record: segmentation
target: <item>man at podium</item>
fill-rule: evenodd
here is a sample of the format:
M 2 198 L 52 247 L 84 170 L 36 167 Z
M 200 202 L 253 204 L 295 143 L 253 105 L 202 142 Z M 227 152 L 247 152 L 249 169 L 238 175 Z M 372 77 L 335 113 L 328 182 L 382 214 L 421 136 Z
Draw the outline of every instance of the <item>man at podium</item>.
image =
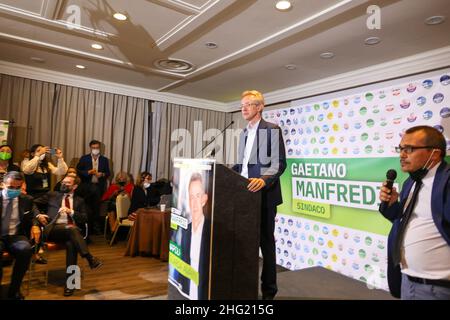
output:
M 263 257 L 263 265 L 261 277 L 261 289 L 263 299 L 272 300 L 278 291 L 276 280 L 276 260 L 274 230 L 277 206 L 283 203 L 279 178 L 286 168 L 286 158 L 281 129 L 277 125 L 264 121 L 261 116 L 264 106 L 264 97 L 260 92 L 254 90 L 243 92 L 241 96 L 241 111 L 243 118 L 249 123 L 240 136 L 238 162 L 232 169 L 249 179 L 248 190 L 252 192 L 262 191 L 261 207 L 260 246 Z

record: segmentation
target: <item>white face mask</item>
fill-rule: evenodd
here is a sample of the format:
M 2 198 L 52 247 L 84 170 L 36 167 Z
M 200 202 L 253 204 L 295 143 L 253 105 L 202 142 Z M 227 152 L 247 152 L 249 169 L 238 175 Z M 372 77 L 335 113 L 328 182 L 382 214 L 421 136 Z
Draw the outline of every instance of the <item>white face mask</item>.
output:
M 41 154 L 43 155 L 40 155 L 39 160 L 42 161 L 45 159 L 46 155 L 45 154 Z
M 143 182 L 143 186 L 146 190 L 150 185 L 150 183 L 146 182 L 144 184 Z
M 93 155 L 98 155 L 100 152 L 100 150 L 98 149 L 92 149 L 91 152 Z

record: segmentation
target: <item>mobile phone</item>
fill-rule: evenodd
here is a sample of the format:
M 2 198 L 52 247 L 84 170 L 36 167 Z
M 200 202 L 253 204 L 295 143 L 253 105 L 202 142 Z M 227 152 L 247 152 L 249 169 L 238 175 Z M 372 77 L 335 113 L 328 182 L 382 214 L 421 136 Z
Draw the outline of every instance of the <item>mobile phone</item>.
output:
M 53 155 L 57 154 L 56 153 L 56 148 L 51 148 L 50 150 L 50 154 Z

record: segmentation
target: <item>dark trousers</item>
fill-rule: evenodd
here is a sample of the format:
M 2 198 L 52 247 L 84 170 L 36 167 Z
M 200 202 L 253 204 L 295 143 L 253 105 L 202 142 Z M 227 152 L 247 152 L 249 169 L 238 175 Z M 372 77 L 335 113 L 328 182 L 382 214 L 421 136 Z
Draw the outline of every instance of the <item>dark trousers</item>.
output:
M 267 206 L 266 202 L 262 200 L 261 207 L 260 241 L 260 246 L 263 257 L 263 264 L 261 278 L 261 289 L 263 296 L 274 296 L 278 292 L 276 277 L 276 255 L 274 231 L 275 227 L 276 206 Z
M 104 192 L 104 188 L 103 184 L 97 183 L 85 183 L 84 187 L 85 195 L 84 199 L 87 207 L 88 221 L 89 231 L 90 229 L 92 234 L 99 230 L 101 231 L 102 221 L 100 221 L 100 210 L 101 198 Z
M 87 257 L 89 254 L 88 248 L 86 242 L 83 238 L 80 231 L 77 227 L 70 226 L 70 227 L 65 224 L 55 224 L 49 232 L 46 239 L 52 242 L 61 243 L 65 244 L 66 248 L 66 267 L 73 265 L 77 265 L 77 261 L 78 253 L 83 257 Z
M 5 236 L 0 238 L 0 285 L 2 278 L 2 255 L 4 251 L 8 251 L 15 259 L 8 296 L 12 297 L 18 293 L 19 293 L 21 284 L 27 270 L 29 266 L 32 254 L 32 249 L 30 243 L 26 237 L 22 235 L 15 235 L 13 236 Z

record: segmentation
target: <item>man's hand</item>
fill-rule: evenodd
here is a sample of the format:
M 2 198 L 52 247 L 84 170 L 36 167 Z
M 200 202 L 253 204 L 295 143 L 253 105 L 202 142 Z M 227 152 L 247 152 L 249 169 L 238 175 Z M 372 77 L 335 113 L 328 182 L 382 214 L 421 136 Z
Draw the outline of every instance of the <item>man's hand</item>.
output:
M 249 191 L 254 192 L 256 192 L 262 189 L 266 184 L 264 180 L 260 178 L 249 178 L 250 183 L 249 184 L 247 187 Z
M 88 174 L 91 175 L 96 175 L 97 174 L 97 170 L 96 169 L 92 169 L 88 171 Z
M 381 186 L 379 198 L 382 202 L 387 201 L 389 204 L 389 206 L 398 201 L 399 195 L 395 187 L 393 187 L 391 191 L 389 188 L 385 187 L 386 183 L 387 182 L 384 182 L 382 188 Z
M 70 215 L 72 212 L 72 210 L 68 208 L 64 207 L 61 207 L 58 212 L 61 214 L 63 214 Z
M 48 215 L 42 214 L 40 214 L 37 218 L 41 225 L 46 226 L 48 223 L 48 219 L 49 219 Z
M 32 241 L 33 239 L 35 243 L 39 243 L 40 242 L 41 230 L 39 227 L 40 226 L 32 226 L 31 230 L 31 234 L 30 238 Z
M 97 178 L 104 176 L 105 175 L 101 172 L 97 172 L 94 174 L 98 177 Z
M 129 216 L 128 214 L 128 219 L 131 221 L 135 221 L 137 217 L 137 214 L 135 212 L 131 213 Z

